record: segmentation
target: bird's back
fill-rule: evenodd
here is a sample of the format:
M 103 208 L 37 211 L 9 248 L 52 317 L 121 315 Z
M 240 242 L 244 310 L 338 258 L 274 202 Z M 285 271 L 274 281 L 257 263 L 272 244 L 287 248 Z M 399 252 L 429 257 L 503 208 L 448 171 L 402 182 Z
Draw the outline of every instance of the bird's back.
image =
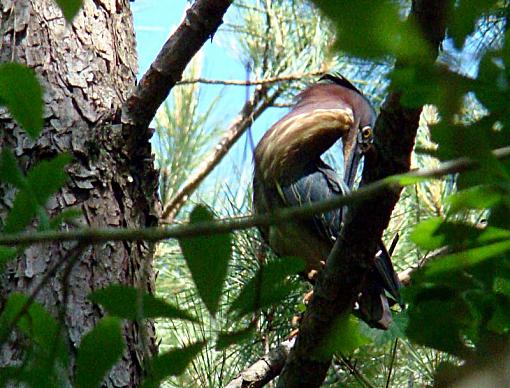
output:
M 342 180 L 338 179 L 334 170 L 320 159 L 308 163 L 300 172 L 292 172 L 288 174 L 278 182 L 266 182 L 254 175 L 254 205 L 256 213 L 265 213 L 283 207 L 301 206 L 327 200 L 346 192 L 346 188 Z M 343 209 L 336 209 L 327 213 L 315 215 L 306 220 L 296 220 L 289 223 L 260 228 L 264 239 L 278 255 L 300 257 L 304 259 L 308 265 L 308 270 L 320 268 L 320 262 L 325 261 L 341 228 L 342 216 Z

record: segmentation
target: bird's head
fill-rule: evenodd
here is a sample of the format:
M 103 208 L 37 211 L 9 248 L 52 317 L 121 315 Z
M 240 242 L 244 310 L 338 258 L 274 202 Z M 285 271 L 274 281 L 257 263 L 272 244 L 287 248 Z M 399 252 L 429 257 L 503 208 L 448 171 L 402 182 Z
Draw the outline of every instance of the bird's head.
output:
M 304 163 L 318 158 L 334 144 L 339 138 L 343 139 L 344 162 L 346 167 L 356 143 L 356 138 L 360 132 L 370 136 L 376 117 L 375 111 L 365 96 L 345 78 L 339 75 L 328 74 L 324 76 L 315 84 L 307 88 L 297 96 L 296 101 L 290 112 L 271 127 L 261 140 L 255 152 L 255 160 L 262 173 L 277 178 L 287 173 L 291 170 L 301 168 Z
M 325 75 L 320 78 L 319 83 L 326 85 L 335 85 L 335 89 L 339 91 L 340 97 L 348 102 L 352 109 L 354 117 L 354 124 L 346 134 L 342 137 L 344 146 L 343 149 L 345 166 L 352 162 L 352 157 L 357 138 L 363 142 L 369 142 L 372 138 L 373 134 L 373 130 L 377 116 L 376 111 L 364 94 L 347 79 L 338 73 L 334 73 Z M 356 162 L 354 167 L 358 167 Z

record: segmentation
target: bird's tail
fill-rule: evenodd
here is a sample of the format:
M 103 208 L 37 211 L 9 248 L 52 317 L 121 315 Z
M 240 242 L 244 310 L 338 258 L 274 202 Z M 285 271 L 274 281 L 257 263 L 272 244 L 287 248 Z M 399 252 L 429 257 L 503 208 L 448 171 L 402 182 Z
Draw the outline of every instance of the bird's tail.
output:
M 402 307 L 403 305 L 400 294 L 401 284 L 395 272 L 392 264 L 390 255 L 381 241 L 374 262 L 374 267 L 369 272 L 366 277 L 364 286 L 357 302 L 358 306 L 354 313 L 371 326 L 380 329 L 387 329 L 392 321 L 390 306 L 398 302 Z
M 396 302 L 402 305 L 402 302 L 400 292 L 401 284 L 395 271 L 392 264 L 390 255 L 386 249 L 386 248 L 382 242 L 379 245 L 379 250 L 376 255 L 374 264 L 378 274 L 380 277 L 379 281 L 382 282 L 381 286 L 386 290 L 394 300 Z

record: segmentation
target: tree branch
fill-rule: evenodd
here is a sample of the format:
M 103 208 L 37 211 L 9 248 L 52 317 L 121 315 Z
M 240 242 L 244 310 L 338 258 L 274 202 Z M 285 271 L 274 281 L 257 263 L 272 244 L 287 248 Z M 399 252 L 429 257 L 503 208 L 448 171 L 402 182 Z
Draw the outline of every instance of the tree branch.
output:
M 127 228 L 86 228 L 67 231 L 57 231 L 25 232 L 14 234 L 0 234 L 0 245 L 12 246 L 23 245 L 53 241 L 82 241 L 88 243 L 96 243 L 108 241 L 133 241 L 137 240 L 154 241 L 159 241 L 172 238 L 178 238 L 217 234 L 251 228 L 257 226 L 264 226 L 287 222 L 291 220 L 306 219 L 316 214 L 325 213 L 343 206 L 356 204 L 381 195 L 379 193 L 398 192 L 404 185 L 410 185 L 417 181 L 432 178 L 439 178 L 445 175 L 462 172 L 477 166 L 477 162 L 464 158 L 459 159 L 441 164 L 437 169 L 422 169 L 384 179 L 367 185 L 344 196 L 339 196 L 331 199 L 300 207 L 284 208 L 271 213 L 218 220 L 217 221 L 183 225 L 178 225 L 165 228 L 145 228 L 141 229 Z M 493 151 L 496 158 L 503 159 L 510 157 L 510 145 Z
M 161 223 L 171 223 L 179 211 L 182 206 L 199 185 L 207 176 L 219 163 L 239 138 L 251 125 L 276 99 L 282 92 L 281 88 L 277 89 L 271 96 L 267 95 L 268 89 L 264 86 L 258 86 L 251 99 L 245 103 L 240 113 L 230 125 L 223 136 L 210 153 L 193 172 L 174 196 L 168 203 L 163 212 Z
M 321 272 L 314 288 L 314 296 L 308 307 L 301 325 L 296 344 L 291 351 L 278 382 L 278 387 L 319 387 L 324 380 L 331 361 L 331 356 L 318 356 L 317 350 L 333 332 L 336 320 L 342 316 L 351 312 L 366 273 L 371 268 L 376 249 L 384 230 L 388 225 L 392 211 L 399 198 L 400 190 L 383 189 L 376 195 L 350 208 L 346 222 L 328 258 L 325 269 Z M 421 109 L 409 109 L 401 106 L 399 93 L 391 92 L 382 107 L 375 128 L 375 151 L 365 157 L 362 185 L 366 185 L 394 174 L 400 174 L 408 171 Z M 414 0 L 411 14 L 422 30 L 425 37 L 436 51 L 445 31 L 443 22 L 448 2 L 441 0 Z
M 311 78 L 319 76 L 324 75 L 327 70 L 321 70 L 312 72 L 304 73 L 296 73 L 283 76 L 272 77 L 259 80 L 214 80 L 202 78 L 192 79 L 183 80 L 176 83 L 176 85 L 183 85 L 197 83 L 216 85 L 246 86 L 257 85 L 265 85 L 277 83 L 282 82 L 295 81 L 299 81 L 305 78 Z M 367 84 L 367 81 L 363 80 L 350 80 L 356 84 Z
M 258 360 L 247 368 L 228 384 L 227 384 L 225 388 L 241 388 L 245 387 L 256 388 L 263 386 L 274 378 L 279 375 L 284 365 L 290 351 L 294 345 L 295 338 L 292 338 L 283 342 L 263 356 Z
M 264 355 L 236 376 L 225 388 L 252 387 L 261 387 L 279 375 L 291 350 L 295 343 L 295 337 L 281 343 L 268 353 Z M 438 250 L 431 255 L 424 258 L 418 267 L 411 267 L 398 273 L 398 277 L 404 285 L 409 285 L 411 274 L 422 266 L 425 261 L 431 261 L 439 258 L 448 252 L 444 248 Z M 343 362 L 350 372 L 363 382 L 368 387 L 373 385 L 351 365 L 348 360 L 342 357 L 339 360 Z
M 158 108 L 167 97 L 173 86 L 181 79 L 183 71 L 192 58 L 207 40 L 213 36 L 222 22 L 222 18 L 233 0 L 196 0 L 194 4 L 187 10 L 185 18 L 164 45 L 149 69 L 143 76 L 134 92 L 127 100 L 122 109 L 122 122 L 126 127 L 125 131 L 146 131 Z

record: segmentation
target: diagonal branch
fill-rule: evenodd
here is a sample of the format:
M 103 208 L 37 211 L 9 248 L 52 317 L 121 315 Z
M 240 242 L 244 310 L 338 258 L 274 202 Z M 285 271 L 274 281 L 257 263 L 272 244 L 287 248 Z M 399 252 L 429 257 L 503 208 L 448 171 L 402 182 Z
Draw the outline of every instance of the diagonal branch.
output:
M 132 132 L 133 130 L 141 133 L 136 136 L 142 136 L 155 115 L 158 108 L 167 97 L 173 86 L 179 81 L 186 66 L 206 41 L 213 36 L 222 22 L 222 18 L 233 0 L 196 0 L 194 4 L 187 10 L 185 18 L 176 30 L 169 38 L 148 70 L 143 76 L 136 89 L 124 104 L 122 111 L 122 123 L 126 126 L 125 131 Z
M 284 365 L 290 351 L 294 345 L 295 338 L 292 338 L 281 343 L 244 370 L 224 388 L 235 388 L 250 387 L 255 388 L 262 387 L 277 376 L 278 376 Z
M 276 99 L 281 94 L 282 90 L 280 87 L 269 96 L 267 87 L 259 85 L 256 89 L 251 99 L 246 102 L 238 115 L 230 125 L 221 139 L 213 148 L 212 152 L 207 156 L 189 177 L 183 185 L 169 202 L 164 209 L 161 222 L 164 223 L 171 223 L 183 205 L 200 184 L 207 176 L 219 163 L 239 138 L 252 124 Z
M 342 316 L 350 313 L 361 287 L 364 277 L 371 265 L 384 230 L 388 225 L 392 211 L 399 198 L 401 189 L 396 190 L 385 190 L 365 201 L 350 208 L 346 222 L 328 258 L 326 268 L 322 271 L 314 288 L 314 296 L 305 314 L 296 343 L 290 353 L 278 383 L 278 387 L 319 387 L 324 380 L 331 361 L 331 356 L 317 356 L 319 345 L 327 342 L 328 336 L 332 335 L 336 320 Z M 362 185 L 382 179 L 393 174 L 400 174 L 408 171 L 421 109 L 409 109 L 401 106 L 399 93 L 392 92 L 386 99 L 376 123 L 375 131 L 376 135 L 375 152 L 365 157 Z M 422 30 L 423 34 L 432 47 L 437 49 L 444 36 L 445 30 L 443 21 L 448 2 L 441 0 L 414 0 L 411 15 Z

